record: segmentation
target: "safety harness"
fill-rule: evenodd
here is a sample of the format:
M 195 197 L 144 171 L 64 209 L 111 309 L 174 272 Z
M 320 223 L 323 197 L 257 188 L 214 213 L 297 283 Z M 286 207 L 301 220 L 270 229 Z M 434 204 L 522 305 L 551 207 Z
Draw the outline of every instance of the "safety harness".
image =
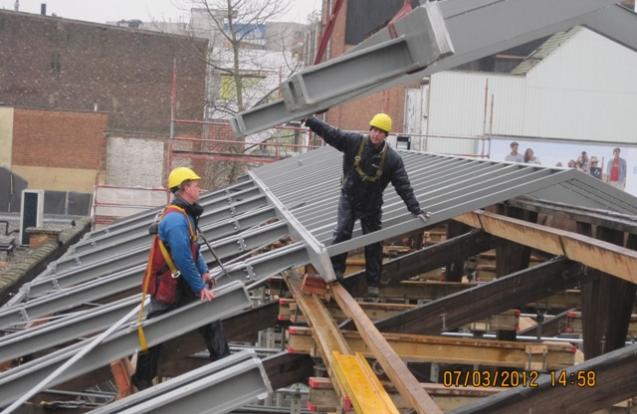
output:
M 381 152 L 380 161 L 375 174 L 371 175 L 366 174 L 361 167 L 360 162 L 361 164 L 362 154 L 365 146 L 369 140 L 369 136 L 365 136 L 361 141 L 358 149 L 357 154 L 354 158 L 354 168 L 357 173 L 363 182 L 375 182 L 382 176 L 387 153 L 387 144 L 385 144 Z
M 137 319 L 137 327 L 140 349 L 147 352 L 148 347 L 142 324 L 144 313 L 144 306 L 147 294 L 163 299 L 164 302 L 171 303 L 170 297 L 176 296 L 177 280 L 181 274 L 176 267 L 168 249 L 160 237 L 156 234 L 153 238 L 142 285 L 142 295 L 139 313 Z M 197 242 L 197 234 L 193 225 L 185 210 L 177 205 L 170 205 L 165 208 L 160 217 L 163 218 L 167 215 L 173 213 L 178 213 L 183 214 L 188 224 L 188 229 L 190 237 L 193 259 L 196 259 L 196 255 L 198 250 Z M 156 253 L 159 249 L 159 255 Z

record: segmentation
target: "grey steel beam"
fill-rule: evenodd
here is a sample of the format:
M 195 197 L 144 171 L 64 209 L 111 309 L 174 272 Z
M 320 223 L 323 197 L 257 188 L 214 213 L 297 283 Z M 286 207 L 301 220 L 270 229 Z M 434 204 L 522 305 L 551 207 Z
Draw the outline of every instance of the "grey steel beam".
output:
M 584 26 L 618 43 L 637 52 L 637 14 L 620 4 L 616 4 L 615 6 L 606 8 L 592 15 L 584 22 Z
M 180 413 L 226 412 L 252 401 L 262 394 L 267 394 L 273 392 L 261 361 L 252 350 L 244 350 L 176 377 L 147 389 L 92 411 L 93 414 L 128 413 L 155 412 Z
M 149 249 L 145 247 L 113 258 L 106 258 L 101 261 L 69 270 L 65 272 L 37 280 L 29 285 L 28 293 L 29 297 L 37 297 L 62 288 L 71 286 L 138 266 L 146 262 Z M 285 223 L 274 223 L 256 229 L 250 230 L 216 241 L 211 244 L 217 255 L 222 259 L 242 253 L 275 241 L 288 234 Z M 204 244 L 200 252 L 208 263 L 213 263 L 215 259 Z
M 295 236 L 305 244 L 308 254 L 313 265 L 326 280 L 331 281 L 336 280 L 336 276 L 329 257 L 326 250 L 325 245 L 318 241 L 288 209 L 277 197 L 259 178 L 255 173 L 249 172 L 252 179 L 266 196 L 275 208 L 281 219 L 287 223 L 291 234 Z
M 8 361 L 23 356 L 34 353 L 60 345 L 95 333 L 104 330 L 120 319 L 129 312 L 131 308 L 140 303 L 140 295 L 135 295 L 107 305 L 81 312 L 79 315 L 66 317 L 58 320 L 0 337 L 0 362 Z
M 381 82 L 399 75 L 424 68 L 440 58 L 453 53 L 453 47 L 446 29 L 444 19 L 436 2 L 417 9 L 396 26 L 393 38 L 381 43 L 343 55 L 328 62 L 303 69 L 293 75 L 281 85 L 283 95 L 287 108 L 292 111 L 350 92 Z M 353 67 L 360 69 L 354 72 Z
M 140 289 L 144 266 L 143 265 L 110 276 L 86 282 L 80 285 L 58 291 L 53 294 L 43 296 L 23 302 L 0 308 L 0 329 L 5 329 L 11 326 L 23 324 L 38 318 L 74 308 L 86 303 L 94 301 L 136 288 Z
M 445 20 L 441 13 L 437 3 L 431 3 L 418 8 L 395 24 L 392 38 L 384 42 L 340 56 L 325 63 L 307 68 L 299 72 L 283 83 L 284 110 L 304 112 L 309 107 L 323 106 L 326 101 L 338 101 L 342 95 L 349 93 L 355 94 L 368 87 L 373 87 L 406 74 L 423 69 L 438 59 L 453 53 L 454 49 L 445 25 Z M 249 115 L 245 113 L 230 120 L 236 135 L 247 135 L 277 124 L 255 124 Z
M 243 283 L 236 282 L 215 289 L 217 297 L 209 302 L 197 301 L 155 318 L 143 322 L 145 334 L 149 346 L 153 346 L 184 334 L 214 321 L 231 316 L 251 307 L 251 303 Z M 16 399 L 52 372 L 86 344 L 87 340 L 52 353 L 5 372 L 0 377 L 0 406 L 4 406 Z M 113 361 L 129 355 L 139 350 L 137 331 L 134 323 L 106 340 L 53 381 L 50 385 L 55 385 L 89 372 Z
M 560 31 L 585 23 L 599 10 L 613 5 L 616 0 L 536 0 L 531 2 L 524 0 L 512 0 L 504 1 L 446 0 L 438 3 L 448 30 L 455 53 L 436 61 L 422 70 L 380 82 L 349 92 L 345 92 L 326 99 L 291 112 L 283 100 L 251 109 L 236 116 L 233 122 L 233 127 L 238 135 L 253 133 L 291 120 L 298 119 L 360 96 L 365 96 L 392 86 L 422 79 L 423 77 L 467 63 Z M 389 28 L 384 28 L 353 53 L 357 53 L 388 41 L 392 37 Z M 409 19 L 418 8 L 395 24 L 397 31 L 402 22 Z M 348 68 L 353 74 L 361 70 L 357 65 Z

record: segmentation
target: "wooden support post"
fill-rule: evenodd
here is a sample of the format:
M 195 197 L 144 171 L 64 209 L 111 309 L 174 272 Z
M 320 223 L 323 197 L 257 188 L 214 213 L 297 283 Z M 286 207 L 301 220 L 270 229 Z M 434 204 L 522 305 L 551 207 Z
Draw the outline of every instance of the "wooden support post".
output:
M 365 314 L 358 304 L 340 284 L 334 283 L 331 288 L 335 299 L 343 311 L 355 322 L 357 329 L 367 345 L 401 395 L 417 413 L 428 414 L 443 413 L 422 387 L 404 363 Z
M 458 254 L 446 264 L 445 281 L 453 281 L 460 282 L 464 273 L 465 258 L 461 252 L 457 252 Z M 453 239 L 454 237 L 462 235 L 470 231 L 470 227 L 462 223 L 451 220 L 447 222 L 447 240 Z
M 582 319 L 585 357 L 589 359 L 624 346 L 632 312 L 637 286 L 631 283 L 595 269 L 589 269 L 590 279 L 582 285 Z M 621 246 L 624 244 L 624 232 L 601 227 L 597 227 L 596 235 L 598 239 Z M 578 230 L 587 233 L 591 231 L 590 224 L 578 224 Z M 630 240 L 630 244 L 634 244 L 634 235 Z
M 499 244 L 496 248 L 496 277 L 501 277 L 528 268 L 530 259 L 531 249 L 527 246 L 511 242 Z M 500 213 L 507 216 L 533 222 L 537 220 L 537 213 L 526 211 L 515 207 L 499 205 Z M 505 331 L 501 330 L 497 332 L 498 339 L 511 340 L 515 340 L 516 336 L 516 331 Z
M 564 290 L 577 284 L 581 276 L 580 265 L 563 258 L 558 258 L 551 261 L 520 271 L 485 284 L 474 287 L 439 299 L 400 313 L 396 315 L 377 322 L 376 327 L 383 331 L 430 334 L 438 334 L 442 331 L 454 329 L 473 321 L 481 319 L 550 295 L 558 291 Z

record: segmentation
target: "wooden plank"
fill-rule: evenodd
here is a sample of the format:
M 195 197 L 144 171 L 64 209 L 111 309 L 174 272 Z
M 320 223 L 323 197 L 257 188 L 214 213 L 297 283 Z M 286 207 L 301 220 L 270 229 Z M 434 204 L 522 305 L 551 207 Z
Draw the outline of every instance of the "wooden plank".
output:
M 537 342 L 505 341 L 481 339 L 477 338 L 458 338 L 443 336 L 436 336 L 384 333 L 383 335 L 395 352 L 403 359 L 410 362 L 431 362 L 528 369 L 531 364 L 543 363 L 549 369 L 558 369 L 571 366 L 575 361 L 575 347 L 567 343 L 545 343 L 547 350 L 546 356 L 533 355 L 529 356 L 527 346 L 538 344 Z M 309 328 L 293 326 L 288 329 L 289 339 L 289 352 L 316 355 L 316 345 Z M 356 331 L 341 331 L 353 352 L 363 352 L 367 357 L 374 358 L 374 354 Z
M 476 211 L 458 216 L 454 219 L 476 228 L 480 228 L 493 235 L 549 253 L 564 256 L 571 260 L 637 284 L 637 252 L 629 249 L 581 235 L 487 212 L 481 211 Z
M 390 345 L 365 314 L 358 304 L 344 288 L 338 283 L 332 283 L 331 288 L 335 299 L 343 311 L 354 321 L 359 332 L 367 345 L 401 395 L 417 413 L 428 414 L 443 413 L 422 387 Z
M 637 345 L 631 345 L 589 360 L 565 370 L 566 385 L 562 385 L 554 379 L 559 377 L 560 371 L 556 372 L 553 376 L 547 375 L 540 377 L 535 388 L 523 387 L 514 388 L 452 411 L 453 414 L 494 414 L 527 413 L 557 414 L 572 413 L 589 413 L 601 409 L 605 409 L 616 403 L 637 395 L 637 375 L 635 375 L 635 366 L 637 366 Z M 581 386 L 577 386 L 577 381 L 581 377 L 595 379 Z
M 573 287 L 583 277 L 578 264 L 562 258 L 553 260 L 473 288 L 453 294 L 417 307 L 380 321 L 376 322 L 376 327 L 383 331 L 428 334 L 437 334 L 444 330 L 452 330 L 468 323 L 473 322 L 547 296 L 557 291 Z

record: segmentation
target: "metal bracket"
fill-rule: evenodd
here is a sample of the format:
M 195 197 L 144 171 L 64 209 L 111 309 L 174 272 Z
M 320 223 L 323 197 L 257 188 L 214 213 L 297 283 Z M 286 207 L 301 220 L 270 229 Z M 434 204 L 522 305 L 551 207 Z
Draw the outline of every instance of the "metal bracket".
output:
M 537 345 L 526 345 L 525 350 L 528 357 L 526 368 L 527 370 L 546 371 L 547 367 L 547 362 L 546 358 L 548 354 L 548 346 L 543 344 Z M 542 359 L 539 361 L 536 360 L 538 356 Z
M 246 264 L 244 269 L 247 274 L 245 277 L 248 280 L 255 280 L 256 278 L 256 274 L 252 265 L 248 264 Z

